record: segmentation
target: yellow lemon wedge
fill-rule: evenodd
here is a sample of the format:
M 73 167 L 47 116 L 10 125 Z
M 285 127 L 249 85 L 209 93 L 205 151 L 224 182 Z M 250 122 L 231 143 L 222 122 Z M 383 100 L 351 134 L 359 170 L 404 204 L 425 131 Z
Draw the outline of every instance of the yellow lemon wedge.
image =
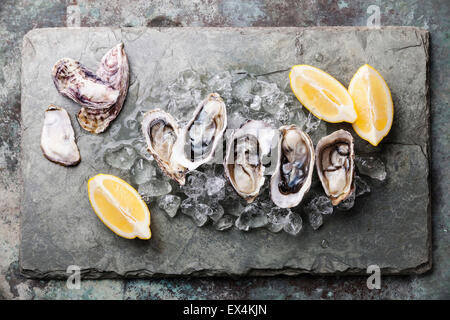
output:
M 144 239 L 150 239 L 151 235 L 150 226 L 150 212 L 146 204 L 141 198 L 137 191 L 125 181 L 115 176 L 106 174 L 99 174 L 88 180 L 88 189 L 89 199 L 92 207 L 99 219 L 110 229 L 119 236 L 129 239 L 137 238 Z
M 345 87 L 337 80 L 329 74 L 318 68 L 308 65 L 297 65 L 292 67 L 289 75 L 291 88 L 294 94 L 304 107 L 308 109 L 313 115 L 322 120 L 333 123 L 342 122 L 348 122 L 352 123 L 357 119 L 357 115 L 352 98 Z
M 352 125 L 356 133 L 363 139 L 375 146 L 388 134 L 391 128 L 394 114 L 393 103 L 389 88 L 381 75 L 374 68 L 367 64 L 365 64 L 357 71 L 350 82 L 348 90 L 354 101 L 356 110 L 358 114 L 358 118 Z

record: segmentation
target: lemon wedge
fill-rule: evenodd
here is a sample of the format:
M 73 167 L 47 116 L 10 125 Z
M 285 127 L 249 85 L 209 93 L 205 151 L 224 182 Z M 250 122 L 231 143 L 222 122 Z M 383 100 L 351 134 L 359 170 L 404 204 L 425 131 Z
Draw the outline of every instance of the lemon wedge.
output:
M 356 133 L 363 139 L 375 146 L 388 134 L 392 126 L 394 110 L 391 94 L 389 88 L 381 75 L 374 68 L 367 64 L 365 64 L 357 71 L 350 82 L 348 90 L 354 101 L 356 110 L 358 114 L 358 118 L 352 125 Z
M 88 189 L 89 199 L 92 207 L 99 219 L 110 229 L 119 236 L 129 239 L 137 238 L 144 239 L 150 239 L 151 235 L 150 226 L 150 212 L 147 206 L 135 189 L 123 180 L 115 176 L 106 174 L 99 174 L 88 180 Z
M 330 75 L 322 70 L 309 65 L 297 65 L 292 67 L 291 71 L 289 75 L 291 88 L 294 94 L 304 107 L 308 109 L 313 115 L 322 120 L 333 123 L 342 122 L 348 122 L 352 123 L 356 120 L 357 116 L 352 98 L 349 94 L 347 90 L 340 82 Z

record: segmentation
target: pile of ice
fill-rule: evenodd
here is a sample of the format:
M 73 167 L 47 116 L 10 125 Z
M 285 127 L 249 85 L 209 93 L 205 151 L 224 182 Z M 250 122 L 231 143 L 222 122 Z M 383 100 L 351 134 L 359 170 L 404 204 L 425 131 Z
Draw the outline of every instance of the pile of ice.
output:
M 114 142 L 104 150 L 103 159 L 111 168 L 113 174 L 117 174 L 135 186 L 145 201 L 158 207 L 171 218 L 176 218 L 180 213 L 189 217 L 196 226 L 212 225 L 215 229 L 222 231 L 233 228 L 245 231 L 262 227 L 272 232 L 285 232 L 292 235 L 299 234 L 303 226 L 302 216 L 308 220 L 312 229 L 316 230 L 323 224 L 325 216 L 329 216 L 335 211 L 346 211 L 351 209 L 355 203 L 355 198 L 370 192 L 369 179 L 356 176 L 356 192 L 338 206 L 333 207 L 321 188 L 311 191 L 312 196 L 306 197 L 300 206 L 290 209 L 283 209 L 276 207 L 270 199 L 268 187 L 270 176 L 266 176 L 266 181 L 258 198 L 250 204 L 237 195 L 224 175 L 223 163 L 206 164 L 187 174 L 185 186 L 180 186 L 166 177 L 158 167 L 152 156 L 146 151 L 146 145 L 141 133 L 140 123 L 144 113 L 150 107 L 163 109 L 185 123 L 189 120 L 195 107 L 211 92 L 218 92 L 227 104 L 228 128 L 238 128 L 247 119 L 264 120 L 275 128 L 287 124 L 295 124 L 310 134 L 315 143 L 326 134 L 326 125 L 303 108 L 295 98 L 289 87 L 283 88 L 263 77 L 255 76 L 243 70 L 227 71 L 212 75 L 195 73 L 192 69 L 180 73 L 176 80 L 167 85 L 160 83 L 150 88 L 140 88 L 139 97 L 136 102 L 137 110 L 119 123 L 115 124 L 108 133 Z M 386 178 L 385 166 L 379 158 L 372 156 L 355 158 L 358 174 L 382 181 Z M 315 175 L 313 185 L 320 186 Z M 136 89 L 130 86 L 130 91 Z

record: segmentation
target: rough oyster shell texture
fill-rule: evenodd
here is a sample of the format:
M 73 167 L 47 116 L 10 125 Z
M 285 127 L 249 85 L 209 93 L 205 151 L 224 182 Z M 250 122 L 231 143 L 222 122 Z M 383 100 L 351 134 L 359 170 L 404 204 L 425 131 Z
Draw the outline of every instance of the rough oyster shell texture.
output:
M 65 109 L 52 105 L 50 105 L 45 112 L 44 121 L 41 137 L 41 148 L 45 157 L 49 160 L 64 166 L 72 166 L 77 164 L 81 161 L 79 150 L 75 140 L 74 130 L 71 124 L 70 117 Z
M 53 68 L 52 73 L 53 81 L 59 92 L 82 106 L 78 114 L 78 120 L 82 128 L 93 133 L 100 133 L 106 130 L 112 120 L 116 118 L 120 111 L 127 95 L 129 80 L 129 71 L 128 60 L 124 50 L 124 45 L 120 43 L 108 51 L 101 60 L 100 66 L 95 74 L 85 67 L 79 62 L 69 58 L 64 58 L 57 61 Z

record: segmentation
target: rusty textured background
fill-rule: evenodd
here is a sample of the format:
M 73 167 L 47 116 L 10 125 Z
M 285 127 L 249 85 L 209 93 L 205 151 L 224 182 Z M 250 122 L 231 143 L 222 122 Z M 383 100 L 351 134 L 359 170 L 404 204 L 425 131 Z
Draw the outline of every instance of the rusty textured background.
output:
M 239 299 L 243 298 L 304 299 L 343 299 L 362 298 L 371 299 L 450 298 L 450 215 L 448 194 L 449 190 L 449 95 L 449 27 L 450 5 L 448 0 L 422 1 L 403 0 L 393 1 L 325 1 L 319 0 L 299 1 L 279 0 L 225 1 L 216 0 L 128 1 L 116 0 L 87 1 L 1 0 L 0 5 L 0 299 L 52 299 L 56 298 L 91 299 L 188 299 Z M 422 276 L 382 277 L 382 290 L 369 290 L 366 286 L 366 277 L 313 277 L 309 276 L 264 278 L 218 279 L 178 279 L 83 281 L 80 290 L 68 290 L 64 281 L 44 281 L 28 280 L 20 276 L 18 270 L 19 224 L 19 200 L 21 185 L 19 166 L 20 150 L 20 55 L 23 35 L 31 29 L 40 27 L 91 26 L 310 26 L 337 25 L 365 25 L 368 17 L 367 8 L 371 5 L 379 5 L 382 25 L 405 25 L 421 27 L 431 31 L 430 97 L 431 101 L 433 246 L 433 270 Z

